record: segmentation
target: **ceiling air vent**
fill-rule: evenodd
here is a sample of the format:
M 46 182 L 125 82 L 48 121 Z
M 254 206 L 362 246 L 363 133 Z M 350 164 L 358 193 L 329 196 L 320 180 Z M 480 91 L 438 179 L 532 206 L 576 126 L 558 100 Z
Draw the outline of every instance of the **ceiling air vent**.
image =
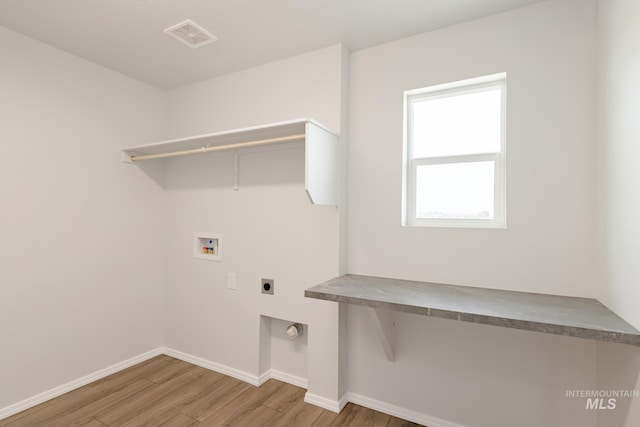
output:
M 192 48 L 197 48 L 218 40 L 217 38 L 197 24 L 190 20 L 187 20 L 165 29 L 164 32 L 182 42 Z

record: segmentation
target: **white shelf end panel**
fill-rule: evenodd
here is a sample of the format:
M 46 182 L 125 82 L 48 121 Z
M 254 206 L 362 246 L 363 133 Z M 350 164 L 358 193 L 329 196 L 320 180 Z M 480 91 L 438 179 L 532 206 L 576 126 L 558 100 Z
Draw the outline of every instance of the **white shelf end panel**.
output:
M 311 121 L 307 121 L 305 131 L 306 135 L 305 144 L 305 189 L 312 202 L 317 205 L 328 205 L 337 206 L 339 194 L 338 146 L 339 140 L 338 136 Z

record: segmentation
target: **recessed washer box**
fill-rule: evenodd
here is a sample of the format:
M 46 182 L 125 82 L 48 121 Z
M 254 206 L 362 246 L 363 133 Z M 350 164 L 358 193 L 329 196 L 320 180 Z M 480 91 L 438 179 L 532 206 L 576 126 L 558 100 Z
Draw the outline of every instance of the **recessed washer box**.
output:
M 215 261 L 221 261 L 222 234 L 203 232 L 194 232 L 194 257 L 200 259 Z

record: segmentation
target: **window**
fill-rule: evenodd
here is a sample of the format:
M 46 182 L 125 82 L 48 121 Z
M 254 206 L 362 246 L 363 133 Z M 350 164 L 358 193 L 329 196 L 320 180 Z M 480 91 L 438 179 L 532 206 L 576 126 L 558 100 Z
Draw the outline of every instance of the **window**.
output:
M 506 74 L 501 74 L 405 92 L 405 158 L 403 224 L 417 226 L 456 227 L 483 227 L 502 228 L 506 226 L 505 209 L 505 124 Z

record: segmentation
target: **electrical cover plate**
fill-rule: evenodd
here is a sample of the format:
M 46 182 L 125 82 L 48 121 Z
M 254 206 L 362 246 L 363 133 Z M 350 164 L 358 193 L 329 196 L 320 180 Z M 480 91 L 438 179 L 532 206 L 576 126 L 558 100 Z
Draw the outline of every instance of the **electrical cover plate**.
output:
M 261 279 L 261 292 L 264 294 L 274 295 L 274 280 L 272 279 L 263 279 L 265 278 Z

